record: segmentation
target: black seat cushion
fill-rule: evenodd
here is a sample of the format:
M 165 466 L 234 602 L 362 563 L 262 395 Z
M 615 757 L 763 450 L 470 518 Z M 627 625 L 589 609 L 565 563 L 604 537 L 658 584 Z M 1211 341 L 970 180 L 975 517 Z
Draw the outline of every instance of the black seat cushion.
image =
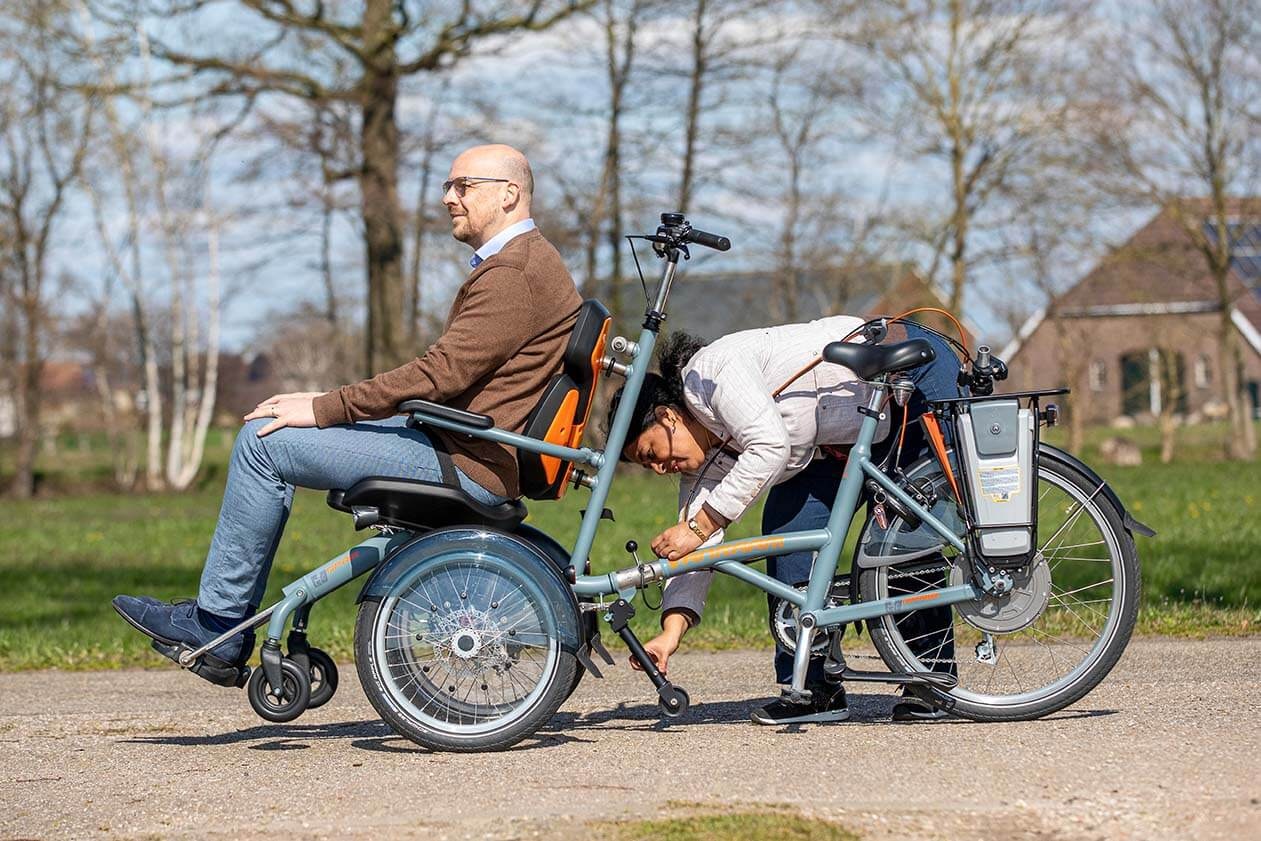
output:
M 937 356 L 931 344 L 926 339 L 917 338 L 889 345 L 876 345 L 858 344 L 838 341 L 830 343 L 823 349 L 824 360 L 849 368 L 862 379 L 869 379 L 878 375 L 903 371 L 932 362 Z
M 486 505 L 476 500 L 460 488 L 437 483 L 388 477 L 368 477 L 343 490 L 330 490 L 327 499 L 329 506 L 349 513 L 355 507 L 375 508 L 380 514 L 379 522 L 412 530 L 425 530 L 452 525 L 482 525 L 511 531 L 525 519 L 528 510 L 519 500 L 512 500 L 496 505 Z

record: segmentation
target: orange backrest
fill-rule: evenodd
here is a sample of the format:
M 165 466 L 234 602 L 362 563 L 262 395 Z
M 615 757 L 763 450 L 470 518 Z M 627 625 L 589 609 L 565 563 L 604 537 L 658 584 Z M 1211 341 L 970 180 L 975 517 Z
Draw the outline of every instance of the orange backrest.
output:
M 593 299 L 583 303 L 565 352 L 562 371 L 550 381 L 526 423 L 524 435 L 563 446 L 576 447 L 580 445 L 590 413 L 611 323 L 608 311 L 600 302 Z M 565 494 L 574 464 L 556 457 L 536 454 L 518 448 L 518 459 L 522 494 L 532 499 L 559 499 Z

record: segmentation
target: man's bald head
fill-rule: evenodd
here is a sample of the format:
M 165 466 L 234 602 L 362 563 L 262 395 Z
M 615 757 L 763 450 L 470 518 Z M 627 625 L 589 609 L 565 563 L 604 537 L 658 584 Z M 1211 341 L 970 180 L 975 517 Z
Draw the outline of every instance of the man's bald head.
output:
M 452 164 L 443 200 L 452 218 L 452 234 L 458 240 L 476 248 L 508 226 L 530 218 L 534 183 L 531 168 L 526 158 L 518 149 L 502 144 L 492 144 L 473 147 L 461 153 Z
M 453 172 L 461 163 L 481 170 L 483 175 L 507 178 L 520 187 L 528 204 L 534 192 L 534 179 L 530 165 L 524 154 L 515 148 L 505 144 L 489 144 L 470 148 L 459 155 L 452 167 Z

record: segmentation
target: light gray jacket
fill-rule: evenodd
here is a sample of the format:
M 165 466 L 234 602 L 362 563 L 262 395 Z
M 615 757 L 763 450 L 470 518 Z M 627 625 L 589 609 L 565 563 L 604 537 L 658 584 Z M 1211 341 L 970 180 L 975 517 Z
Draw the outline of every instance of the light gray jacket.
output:
M 863 322 L 851 316 L 834 316 L 810 322 L 742 331 L 728 335 L 701 349 L 683 369 L 684 399 L 688 410 L 720 440 L 729 440 L 723 452 L 706 454 L 714 460 L 704 475 L 682 473 L 679 492 L 679 520 L 690 518 L 706 503 L 730 521 L 738 520 L 765 490 L 798 474 L 817 454 L 819 445 L 847 445 L 856 442 L 862 417 L 856 409 L 868 401 L 870 390 L 850 369 L 824 361 L 790 385 L 775 399 L 770 396 L 793 375 L 821 355 L 824 345 L 843 338 Z M 713 572 L 700 570 L 668 581 L 662 610 L 685 608 L 700 620 Z M 704 545 L 721 543 L 724 532 L 720 528 Z M 888 422 L 883 420 L 877 438 L 887 435 Z

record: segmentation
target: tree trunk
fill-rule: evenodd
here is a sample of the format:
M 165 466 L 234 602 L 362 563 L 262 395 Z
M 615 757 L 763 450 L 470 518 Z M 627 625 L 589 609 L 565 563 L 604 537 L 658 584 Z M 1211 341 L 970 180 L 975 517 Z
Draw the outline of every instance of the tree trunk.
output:
M 687 103 L 683 161 L 677 210 L 682 213 L 688 212 L 693 190 L 695 156 L 699 127 L 700 105 L 707 69 L 705 32 L 707 0 L 697 0 L 697 4 L 692 41 L 692 62 Z
M 34 463 L 38 451 L 40 415 L 40 396 L 39 381 L 43 363 L 34 354 L 29 339 L 25 344 L 26 359 L 18 368 L 18 387 L 16 397 L 16 416 L 17 436 L 15 456 L 15 475 L 11 488 L 12 495 L 20 499 L 28 499 L 34 495 Z M 28 322 L 25 326 L 26 336 L 34 336 L 34 327 Z
M 1230 308 L 1223 309 L 1219 323 L 1218 343 L 1219 347 L 1219 367 L 1221 371 L 1222 394 L 1228 409 L 1228 434 L 1225 449 L 1229 459 L 1248 460 L 1254 456 L 1256 449 L 1255 428 L 1247 410 L 1250 401 L 1244 391 L 1241 377 L 1242 361 L 1236 329 L 1231 319 Z
M 369 0 L 364 17 L 365 37 L 369 44 L 379 44 L 375 65 L 366 68 L 361 85 L 362 104 L 361 144 L 363 158 L 359 178 L 362 217 L 367 256 L 368 308 L 366 339 L 366 377 L 394 367 L 409 359 L 406 346 L 401 208 L 398 191 L 399 134 L 396 119 L 396 106 L 399 82 L 391 31 L 390 4 L 387 0 Z
M 182 460 L 172 478 L 171 484 L 177 490 L 185 490 L 193 483 L 203 459 L 206 435 L 213 416 L 216 395 L 219 353 L 218 348 L 220 335 L 220 289 L 218 231 L 215 222 L 211 222 L 209 233 L 210 264 L 208 278 L 208 330 L 205 358 L 205 375 L 203 380 L 195 419 L 189 418 L 188 444 L 181 456 Z M 190 301 L 189 306 L 195 314 L 195 303 Z

